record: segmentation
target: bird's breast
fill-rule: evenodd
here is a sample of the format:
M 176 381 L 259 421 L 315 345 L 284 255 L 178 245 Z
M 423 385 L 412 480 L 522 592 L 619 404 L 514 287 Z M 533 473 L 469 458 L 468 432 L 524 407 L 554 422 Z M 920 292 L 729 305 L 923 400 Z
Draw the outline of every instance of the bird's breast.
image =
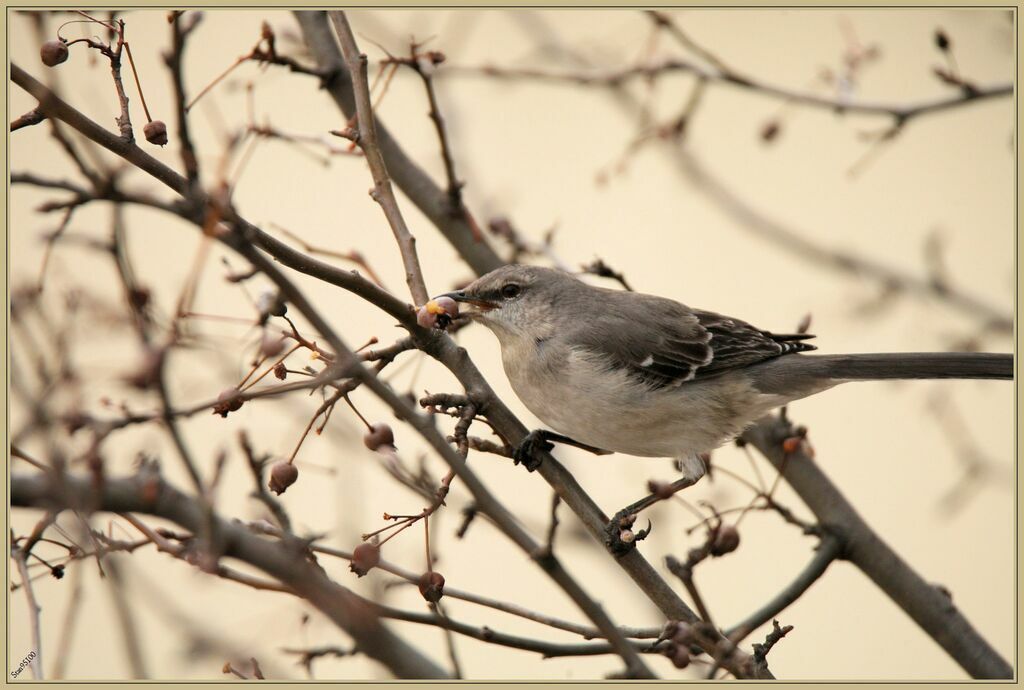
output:
M 676 388 L 656 390 L 644 385 L 624 371 L 610 368 L 605 360 L 588 351 L 573 349 L 555 342 L 520 341 L 502 344 L 503 365 L 515 393 L 529 410 L 547 426 L 578 441 L 607 450 L 648 457 L 677 457 L 682 454 L 709 451 L 740 431 L 747 422 L 764 412 L 758 393 L 740 380 L 722 376 L 713 386 L 702 382 L 688 383 Z

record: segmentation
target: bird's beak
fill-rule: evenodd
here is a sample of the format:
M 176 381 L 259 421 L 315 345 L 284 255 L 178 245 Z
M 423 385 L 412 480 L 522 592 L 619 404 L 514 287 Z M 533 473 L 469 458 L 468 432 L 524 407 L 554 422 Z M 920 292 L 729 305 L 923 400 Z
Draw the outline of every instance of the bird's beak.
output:
M 474 309 L 469 310 L 469 314 L 476 313 L 483 313 L 497 308 L 498 304 L 488 300 L 470 296 L 463 290 L 446 293 L 438 296 L 448 297 L 458 302 L 472 306 Z

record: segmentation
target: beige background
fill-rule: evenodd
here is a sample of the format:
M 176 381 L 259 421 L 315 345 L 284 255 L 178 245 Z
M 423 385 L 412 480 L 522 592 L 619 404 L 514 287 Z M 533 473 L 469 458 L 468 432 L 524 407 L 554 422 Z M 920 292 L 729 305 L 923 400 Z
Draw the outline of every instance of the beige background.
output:
M 556 225 L 555 252 L 571 266 L 600 256 L 627 275 L 636 288 L 748 319 L 765 328 L 788 330 L 809 310 L 823 352 L 944 349 L 978 332 L 977 322 L 934 301 L 907 297 L 870 316 L 858 310 L 878 293 L 875 284 L 825 271 L 751 235 L 683 177 L 654 144 L 602 186 L 597 173 L 613 166 L 636 131 L 602 91 L 451 76 L 438 83 L 469 205 L 481 220 L 503 213 L 534 240 Z M 856 178 L 846 172 L 868 149 L 858 133 L 884 128 L 885 119 L 841 117 L 822 110 L 789 109 L 779 141 L 767 148 L 758 140 L 758 129 L 781 109 L 777 100 L 712 85 L 690 127 L 687 146 L 708 170 L 754 207 L 826 245 L 856 251 L 918 275 L 924 274 L 923 242 L 936 229 L 945 241 L 947 267 L 957 286 L 1011 313 L 1014 280 L 1012 100 L 1001 99 L 916 121 Z M 994 381 L 851 385 L 791 407 L 793 418 L 808 425 L 821 464 L 864 516 L 923 577 L 949 588 L 958 606 L 1001 653 L 1012 659 L 1015 621 L 1012 386 Z M 929 72 L 942 61 L 931 40 L 937 25 L 951 34 L 960 71 L 982 85 L 1013 76 L 1012 22 L 1000 11 L 909 11 L 687 11 L 676 15 L 688 32 L 740 71 L 779 85 L 807 89 L 822 67 L 838 68 L 847 24 L 863 44 L 878 43 L 883 57 L 863 70 L 855 98 L 904 104 L 951 94 Z M 228 658 L 257 656 L 270 678 L 302 677 L 280 648 L 348 643 L 332 626 L 291 599 L 212 580 L 148 548 L 121 562 L 148 670 L 156 678 L 216 678 Z M 779 620 L 796 628 L 771 654 L 772 669 L 779 678 L 958 679 L 961 670 L 858 571 L 840 562 Z M 373 58 L 404 51 L 410 34 L 448 55 L 448 65 L 553 65 L 540 54 L 536 19 L 599 64 L 616 69 L 648 54 L 649 22 L 635 12 L 577 11 L 534 13 L 377 11 L 352 13 L 361 47 Z M 406 295 L 398 256 L 379 210 L 366 194 L 370 180 L 361 160 L 336 157 L 328 168 L 282 142 L 262 142 L 239 180 L 234 201 L 246 217 L 272 231 L 276 222 L 318 245 L 362 251 L 392 289 Z M 414 512 L 422 502 L 388 480 L 373 454 L 361 446 L 357 421 L 339 408 L 326 435 L 309 439 L 299 455 L 302 478 L 283 498 L 298 528 L 328 533 L 328 542 L 344 548 L 380 525 L 380 512 Z M 312 79 L 246 64 L 195 109 L 192 120 L 208 183 L 214 182 L 226 130 L 246 123 L 244 83 L 254 80 L 256 117 L 290 133 L 320 134 L 343 123 Z M 456 485 L 444 515 L 433 523 L 448 584 L 577 620 L 575 607 L 493 529 L 480 521 L 461 542 L 451 537 L 467 495 Z M 730 625 L 784 586 L 809 558 L 812 543 L 771 514 L 746 517 L 740 551 L 700 567 L 699 582 L 716 620 Z M 222 446 L 232 452 L 218 504 L 225 515 L 258 518 L 234 435 L 244 426 L 260 449 L 287 456 L 317 402 L 301 397 L 247 407 L 225 420 L 202 414 L 185 424 L 196 455 L 209 463 Z M 128 209 L 131 254 L 165 314 L 171 310 L 198 247 L 195 229 L 150 211 Z M 276 27 L 282 52 L 294 52 L 295 21 L 285 12 L 208 12 L 188 55 L 187 80 L 192 94 L 253 45 L 263 19 Z M 71 679 L 126 678 L 129 674 L 109 589 L 87 562 L 81 566 L 83 609 L 66 668 Z M 210 347 L 175 355 L 175 400 L 182 404 L 207 399 L 237 380 L 251 354 L 256 333 L 242 324 L 195 322 Z M 156 401 L 132 396 L 117 378 L 138 356 L 131 333 L 85 314 L 76 326 L 76 363 L 86 375 L 80 402 L 95 411 L 104 396 L 150 410 Z M 11 58 L 37 76 L 57 77 L 66 98 L 111 128 L 116 110 L 107 68 L 76 46 L 70 62 L 50 72 L 37 61 L 38 41 L 28 21 L 11 18 Z M 657 625 L 662 621 L 629 582 L 579 530 L 563 508 L 562 552 L 569 568 L 623 625 Z M 464 668 L 469 678 L 598 678 L 618 667 L 613 658 L 541 661 L 531 654 L 458 639 Z M 669 462 L 588 455 L 560 448 L 559 454 L 606 511 L 636 499 L 649 477 L 671 478 Z M 934 394 L 948 395 L 998 474 L 953 515 L 941 514 L 939 500 L 961 478 L 957 452 L 927 404 Z M 398 74 L 378 112 L 412 156 L 440 180 L 442 170 L 421 86 L 412 75 Z M 153 116 L 173 121 L 169 81 L 159 55 L 170 39 L 163 12 L 137 11 L 125 16 Z M 36 279 L 41 258 L 40 236 L 57 222 L 32 210 L 51 195 L 18 186 L 10 196 L 11 287 Z M 476 456 L 474 467 L 537 535 L 545 527 L 550 492 L 541 480 L 490 456 Z M 46 290 L 56 315 L 65 289 L 83 289 L 117 304 L 108 258 L 67 246 L 55 251 Z M 299 278 L 350 344 L 395 337 L 390 320 L 349 294 Z M 432 292 L 470 275 L 438 233 L 406 203 Z M 62 177 L 71 174 L 42 126 L 11 136 L 10 167 Z M 109 466 L 127 471 L 138 449 L 161 455 L 168 476 L 182 486 L 185 480 L 159 429 L 126 430 L 106 448 Z M 252 313 L 241 289 L 224 283 L 219 247 L 204 272 L 197 310 L 246 317 Z M 76 574 L 62 581 L 39 580 L 46 665 L 51 668 Z M 655 564 L 696 544 L 683 533 L 692 517 L 675 509 L 662 512 L 643 550 Z M 460 337 L 501 395 L 534 424 L 508 388 L 491 335 L 472 328 Z M 460 620 L 552 640 L 567 636 L 452 600 L 448 612 Z M 398 390 L 456 390 L 450 375 L 429 361 L 388 376 Z M 24 598 L 18 593 L 9 597 L 10 665 L 31 649 Z M 359 658 L 318 663 L 318 678 L 382 678 L 380 668 Z M 411 531 L 385 546 L 385 557 L 414 570 L 424 567 L 420 535 Z M 741 486 L 723 479 L 686 492 L 728 508 L 747 500 Z M 682 77 L 662 82 L 654 99 L 659 117 L 674 116 L 692 83 Z M 75 235 L 105 238 L 110 210 L 99 206 L 75 214 Z M 380 596 L 384 574 L 356 580 L 343 561 L 324 564 L 345 586 Z M 440 661 L 446 657 L 438 630 L 402 624 L 397 629 Z M 390 603 L 423 610 L 419 594 L 402 587 L 386 592 Z M 190 657 L 187 628 L 224 646 Z M 425 450 L 402 428 L 398 444 L 411 466 Z M 722 448 L 717 462 L 750 474 L 741 452 Z M 388 415 L 362 390 L 352 398 L 374 420 Z M 30 110 L 32 101 L 12 87 L 11 113 Z M 1010 338 L 986 337 L 984 349 L 1009 351 Z M 164 194 L 157 182 L 132 174 L 133 185 Z M 30 530 L 34 516 L 16 511 L 15 530 Z M 663 659 L 651 659 L 658 673 L 679 677 Z M 154 154 L 177 167 L 174 145 Z M 26 414 L 15 405 L 10 420 L 17 429 Z M 664 38 L 652 54 L 676 53 Z M 782 500 L 800 509 L 799 500 L 784 490 Z M 36 438 L 25 449 L 39 453 L 45 444 Z

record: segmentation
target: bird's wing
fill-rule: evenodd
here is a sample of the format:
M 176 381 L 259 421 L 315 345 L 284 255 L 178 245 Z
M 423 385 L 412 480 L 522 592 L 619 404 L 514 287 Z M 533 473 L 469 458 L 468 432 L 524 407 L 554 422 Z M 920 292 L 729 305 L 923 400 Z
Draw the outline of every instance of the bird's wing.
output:
M 746 322 L 711 312 L 691 309 L 675 301 L 657 297 L 617 291 L 608 295 L 609 301 L 602 300 L 602 309 L 585 328 L 580 328 L 572 340 L 589 350 L 604 356 L 612 366 L 624 369 L 653 388 L 663 388 L 716 375 L 779 356 L 816 348 L 801 341 L 814 336 L 804 334 L 780 335 L 758 329 Z
M 696 378 L 710 376 L 727 370 L 745 367 L 771 358 L 802 351 L 815 350 L 815 346 L 802 341 L 815 337 L 809 334 L 777 334 L 759 329 L 744 321 L 712 312 L 697 310 L 693 310 L 700 324 L 712 336 L 710 342 L 713 352 L 712 361 L 697 370 Z

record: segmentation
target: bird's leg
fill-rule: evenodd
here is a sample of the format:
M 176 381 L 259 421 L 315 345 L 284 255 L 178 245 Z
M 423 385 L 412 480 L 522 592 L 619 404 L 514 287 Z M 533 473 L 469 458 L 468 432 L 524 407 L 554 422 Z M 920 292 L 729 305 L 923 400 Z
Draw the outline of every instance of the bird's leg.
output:
M 606 544 L 615 555 L 620 556 L 634 548 L 637 541 L 641 541 L 649 535 L 651 527 L 649 522 L 647 528 L 634 532 L 631 528 L 639 513 L 654 504 L 670 497 L 679 491 L 695 484 L 704 474 L 688 475 L 669 484 L 660 484 L 654 492 L 618 511 L 609 521 L 606 527 Z
M 547 452 L 553 449 L 553 442 L 570 445 L 598 455 L 610 454 L 609 452 L 583 443 L 561 434 L 543 429 L 535 429 L 528 433 L 513 451 L 514 464 L 523 464 L 530 473 L 539 467 L 541 460 L 537 452 Z

